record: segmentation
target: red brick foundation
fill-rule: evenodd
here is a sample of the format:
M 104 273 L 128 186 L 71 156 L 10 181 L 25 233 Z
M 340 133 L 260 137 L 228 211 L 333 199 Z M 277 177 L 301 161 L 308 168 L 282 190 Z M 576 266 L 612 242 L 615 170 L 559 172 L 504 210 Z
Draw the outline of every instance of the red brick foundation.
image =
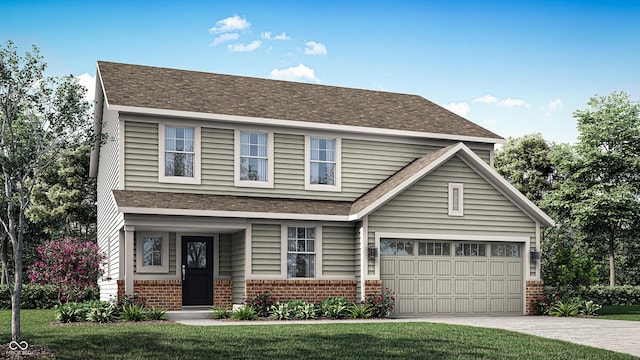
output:
M 214 305 L 217 307 L 232 307 L 232 280 L 214 280 Z
M 363 292 L 365 297 L 372 295 L 380 294 L 382 291 L 382 280 L 366 280 L 365 279 Z
M 313 303 L 318 303 L 329 297 L 343 297 L 350 301 L 357 301 L 357 281 L 353 280 L 245 280 L 246 292 L 246 299 L 252 298 L 257 294 L 267 290 L 277 299 L 283 301 L 300 299 Z
M 543 293 L 543 289 L 544 281 L 538 281 L 532 280 L 530 281 L 526 281 L 526 315 L 535 315 L 537 311 L 535 311 L 537 300 Z
M 134 294 L 136 294 L 143 298 L 148 307 L 154 307 L 166 309 L 171 311 L 182 309 L 182 284 L 181 280 L 134 280 Z M 117 280 L 119 297 L 124 295 L 124 280 Z

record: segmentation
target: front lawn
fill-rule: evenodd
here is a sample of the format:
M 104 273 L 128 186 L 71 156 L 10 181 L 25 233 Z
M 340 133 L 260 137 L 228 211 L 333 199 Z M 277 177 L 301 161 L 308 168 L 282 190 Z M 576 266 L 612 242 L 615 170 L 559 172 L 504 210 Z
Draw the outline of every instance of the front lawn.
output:
M 598 317 L 600 318 L 616 320 L 640 321 L 640 305 L 628 305 L 624 306 L 604 306 L 600 311 L 601 316 Z
M 52 310 L 22 310 L 23 339 L 32 344 L 48 347 L 56 352 L 56 359 L 290 359 L 476 359 L 634 359 L 631 356 L 598 349 L 501 330 L 428 323 L 380 323 L 358 324 L 347 321 L 336 324 L 314 324 L 311 320 L 308 325 L 270 325 L 198 327 L 175 324 L 115 325 L 76 325 L 54 326 L 50 324 L 53 314 Z M 0 312 L 0 343 L 8 343 L 10 339 L 10 311 L 4 310 Z

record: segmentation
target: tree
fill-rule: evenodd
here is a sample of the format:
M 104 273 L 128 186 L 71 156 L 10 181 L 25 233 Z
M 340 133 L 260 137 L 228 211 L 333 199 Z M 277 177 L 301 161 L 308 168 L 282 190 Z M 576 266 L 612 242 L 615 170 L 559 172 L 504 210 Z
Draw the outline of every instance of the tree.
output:
M 8 41 L 6 47 L 0 48 L 0 163 L 4 191 L 2 195 L 3 210 L 0 219 L 5 236 L 0 243 L 0 259 L 6 276 L 10 244 L 13 257 L 13 284 L 8 280 L 12 304 L 12 319 L 11 323 L 12 341 L 21 342 L 20 317 L 20 299 L 23 281 L 23 265 L 22 261 L 27 212 L 31 204 L 31 198 L 37 176 L 53 162 L 58 154 L 70 145 L 85 141 L 90 142 L 92 137 L 88 110 L 90 105 L 82 100 L 86 90 L 71 76 L 60 79 L 44 78 L 44 71 L 46 66 L 35 45 L 32 52 L 26 52 L 24 57 L 18 55 L 13 42 Z
M 615 263 L 616 243 L 633 238 L 631 234 L 637 226 L 640 213 L 640 103 L 631 101 L 625 92 L 615 92 L 608 96 L 593 97 L 589 102 L 590 109 L 575 111 L 574 116 L 577 120 L 580 135 L 577 144 L 573 147 L 566 146 L 558 149 L 552 157 L 557 161 L 558 170 L 566 180 L 545 198 L 545 203 L 559 217 L 579 230 L 581 239 L 592 246 L 597 246 L 605 242 L 609 260 L 609 283 L 613 286 L 616 282 Z
M 501 149 L 496 152 L 494 163 L 495 169 L 499 173 L 530 200 L 538 205 L 545 195 L 551 188 L 555 171 L 549 156 L 552 146 L 544 139 L 540 133 L 536 133 L 517 138 L 509 138 L 507 142 Z

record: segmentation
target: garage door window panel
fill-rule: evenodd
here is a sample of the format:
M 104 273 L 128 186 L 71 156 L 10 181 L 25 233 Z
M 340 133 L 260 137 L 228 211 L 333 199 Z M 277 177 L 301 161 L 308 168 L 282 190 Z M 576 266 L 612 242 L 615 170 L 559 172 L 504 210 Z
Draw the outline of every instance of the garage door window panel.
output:
M 423 256 L 450 256 L 451 253 L 450 248 L 451 248 L 450 243 L 442 242 L 418 242 L 418 255 Z
M 414 256 L 414 242 L 412 241 L 381 240 L 380 245 L 380 251 L 381 255 L 399 255 Z
M 501 243 L 497 244 L 491 244 L 491 257 L 520 257 L 520 248 L 519 244 L 509 243 Z
M 478 243 L 455 243 L 456 251 L 456 256 L 479 256 L 483 257 L 486 256 L 486 244 Z

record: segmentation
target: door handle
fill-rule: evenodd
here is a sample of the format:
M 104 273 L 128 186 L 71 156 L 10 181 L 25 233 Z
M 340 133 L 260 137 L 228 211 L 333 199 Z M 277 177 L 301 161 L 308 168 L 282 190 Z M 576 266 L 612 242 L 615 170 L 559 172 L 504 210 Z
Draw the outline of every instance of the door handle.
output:
M 182 279 L 184 282 L 186 275 L 186 266 L 184 265 L 182 265 Z

